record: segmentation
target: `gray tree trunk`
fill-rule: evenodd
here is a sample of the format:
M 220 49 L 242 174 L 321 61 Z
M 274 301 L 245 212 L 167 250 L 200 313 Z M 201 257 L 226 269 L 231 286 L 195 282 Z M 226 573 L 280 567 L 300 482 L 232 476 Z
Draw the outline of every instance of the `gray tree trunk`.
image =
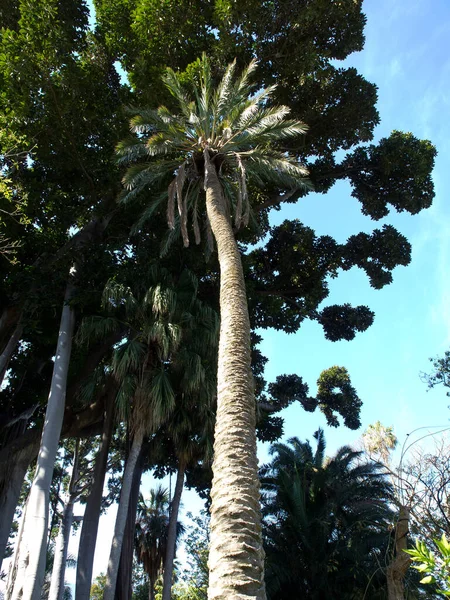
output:
M 18 453 L 10 467 L 9 478 L 2 483 L 0 506 L 0 572 L 5 551 L 11 530 L 16 507 L 18 503 L 23 482 L 28 468 L 33 456 L 33 447 L 30 452 L 29 450 Z
M 221 319 L 219 344 L 217 410 L 215 432 L 211 516 L 211 542 L 209 560 L 210 573 L 208 595 L 209 600 L 231 600 L 250 599 L 265 600 L 264 569 L 264 553 L 262 545 L 259 486 L 256 449 L 256 411 L 253 378 L 251 368 L 250 327 L 245 284 L 240 254 L 234 235 L 217 173 L 206 148 L 205 153 L 205 184 L 207 213 L 217 245 L 220 268 L 220 307 Z
M 12 334 L 6 346 L 3 351 L 0 355 L 0 387 L 3 382 L 8 366 L 10 360 L 12 355 L 19 343 L 23 330 L 23 326 L 21 321 L 19 321 Z
M 136 466 L 142 447 L 144 435 L 142 431 L 138 431 L 135 435 L 130 453 L 125 467 L 119 504 L 108 565 L 106 577 L 106 583 L 104 593 L 103 600 L 114 600 L 115 591 L 117 580 L 122 544 L 127 517 L 131 490 Z
M 65 396 L 75 319 L 74 312 L 68 303 L 72 295 L 73 289 L 71 282 L 67 285 L 64 305 L 61 318 L 58 341 L 50 391 L 35 474 L 27 502 L 22 535 L 15 568 L 16 574 L 10 600 L 40 600 L 45 568 L 45 558 L 48 521 L 49 493 L 62 425 L 65 405 Z
M 134 473 L 126 523 L 122 545 L 118 574 L 118 578 L 115 593 L 115 600 L 131 600 L 132 596 L 132 578 L 135 528 L 136 521 L 136 517 L 143 466 L 143 457 L 145 453 L 145 445 L 143 445 Z
M 75 448 L 73 463 L 72 472 L 67 494 L 67 498 L 65 503 L 55 549 L 51 582 L 48 600 L 63 600 L 65 573 L 71 529 L 72 529 L 74 504 L 78 496 L 79 471 L 78 467 L 79 461 L 79 440 L 77 440 Z
M 101 444 L 95 462 L 92 487 L 86 505 L 80 536 L 78 553 L 76 577 L 75 600 L 89 600 L 95 551 L 105 476 L 106 472 L 108 455 L 112 436 L 114 419 L 114 402 L 112 397 L 107 397 L 107 401 Z
M 0 351 L 3 352 L 8 342 L 12 330 L 16 327 L 20 320 L 22 312 L 22 308 L 17 305 L 13 305 L 4 309 L 0 317 Z M 17 301 L 17 295 L 15 299 Z
M 177 528 L 179 508 L 184 485 L 185 466 L 181 462 L 179 466 L 173 498 L 171 506 L 168 531 L 166 557 L 164 563 L 163 591 L 162 596 L 162 600 L 171 600 L 171 593 L 174 561 L 175 555 L 177 535 Z

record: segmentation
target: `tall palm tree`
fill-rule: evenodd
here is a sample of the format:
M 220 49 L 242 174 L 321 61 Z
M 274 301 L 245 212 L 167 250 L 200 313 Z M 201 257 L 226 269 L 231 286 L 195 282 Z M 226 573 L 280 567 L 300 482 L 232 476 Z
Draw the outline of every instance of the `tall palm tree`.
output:
M 104 305 L 109 315 L 105 317 L 92 318 L 83 322 L 80 337 L 89 337 L 104 334 L 122 326 L 125 322 L 129 333 L 114 351 L 111 370 L 121 383 L 117 400 L 122 409 L 123 417 L 127 414 L 133 434 L 132 446 L 126 463 L 107 572 L 104 600 L 113 600 L 117 580 L 118 570 L 133 477 L 145 436 L 156 431 L 165 424 L 175 409 L 178 395 L 182 395 L 188 399 L 201 393 L 211 395 L 212 391 L 207 371 L 216 362 L 210 360 L 217 350 L 217 314 L 197 298 L 198 282 L 194 275 L 186 269 L 176 278 L 163 268 L 151 266 L 146 280 L 135 281 L 134 290 L 116 281 L 109 283 L 104 292 Z
M 362 452 L 357 452 L 347 446 L 342 447 L 332 459 L 325 459 L 325 442 L 323 431 L 319 429 L 315 434 L 317 445 L 315 452 L 309 443 L 292 437 L 287 444 L 277 443 L 271 447 L 272 462 L 261 469 L 264 498 L 263 506 L 265 539 L 267 555 L 267 581 L 269 597 L 274 600 L 303 595 L 314 600 L 325 598 L 355 599 L 364 596 L 371 599 L 385 597 L 384 578 L 377 562 L 383 547 L 387 548 L 390 534 L 392 489 L 378 463 L 361 461 Z
M 177 103 L 180 113 L 173 116 L 167 108 L 138 111 L 131 121 L 131 128 L 138 135 L 119 144 L 118 151 L 122 163 L 133 162 L 124 178 L 124 199 L 130 199 L 149 187 L 169 181 L 167 214 L 169 226 L 180 228 L 185 247 L 189 244 L 188 216 L 191 212 L 195 241 L 200 242 L 199 214 L 205 212 L 201 203 L 206 200 L 206 230 L 216 241 L 220 268 L 220 303 L 221 321 L 218 366 L 218 402 L 215 434 L 211 518 L 210 583 L 209 598 L 265 598 L 256 447 L 254 387 L 250 363 L 250 327 L 243 269 L 233 226 L 236 230 L 248 224 L 250 215 L 249 184 L 259 186 L 274 185 L 283 192 L 306 185 L 306 170 L 289 156 L 282 142 L 306 132 L 305 124 L 287 119 L 289 108 L 268 105 L 273 88 L 256 90 L 248 79 L 257 66 L 252 61 L 239 77 L 235 75 L 235 63 L 231 64 L 215 90 L 208 60 L 204 55 L 200 63 L 200 86 L 194 88 L 194 101 L 187 97 L 176 74 L 168 68 L 163 80 Z M 175 200 L 179 216 L 175 219 Z

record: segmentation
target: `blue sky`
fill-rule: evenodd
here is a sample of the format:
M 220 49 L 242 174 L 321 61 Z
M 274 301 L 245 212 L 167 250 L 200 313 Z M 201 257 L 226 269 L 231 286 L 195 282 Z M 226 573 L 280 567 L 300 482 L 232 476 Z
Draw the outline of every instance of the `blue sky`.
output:
M 343 427 L 337 429 L 327 428 L 323 415 L 306 413 L 295 405 L 285 411 L 285 437 L 310 438 L 319 425 L 325 428 L 329 455 L 343 444 L 354 443 L 369 424 L 379 420 L 386 425 L 392 425 L 401 443 L 417 428 L 430 425 L 447 426 L 450 414 L 444 389 L 427 392 L 426 385 L 420 381 L 419 373 L 430 369 L 429 357 L 439 355 L 450 347 L 450 124 L 450 55 L 448 51 L 450 34 L 450 3 L 445 0 L 366 0 L 363 5 L 367 20 L 365 49 L 345 61 L 344 66 L 354 66 L 369 80 L 378 85 L 381 122 L 375 133 L 375 140 L 388 135 L 394 129 L 411 132 L 418 137 L 430 139 L 437 147 L 438 153 L 434 175 L 436 197 L 433 207 L 417 216 L 393 214 L 377 224 L 361 214 L 357 201 L 351 198 L 349 186 L 343 183 L 336 184 L 327 196 L 311 195 L 294 206 L 288 205 L 273 216 L 272 224 L 277 224 L 287 218 L 297 218 L 315 229 L 318 234 L 329 234 L 341 242 L 359 231 L 368 231 L 390 222 L 407 236 L 413 247 L 411 266 L 396 268 L 393 284 L 380 291 L 371 289 L 364 273 L 354 269 L 331 282 L 328 303 L 367 304 L 376 314 L 373 326 L 350 342 L 327 342 L 318 323 L 307 322 L 295 336 L 277 332 L 263 332 L 262 352 L 270 359 L 265 373 L 269 381 L 283 373 L 296 373 L 305 378 L 314 393 L 316 380 L 323 369 L 335 365 L 346 366 L 363 403 L 361 429 L 355 433 Z M 95 569 L 97 573 L 106 568 L 115 510 L 102 520 Z M 191 492 L 184 496 L 185 510 L 195 510 L 200 504 Z M 154 482 L 146 475 L 141 489 L 145 493 Z M 261 447 L 260 460 L 267 460 L 266 448 Z M 413 435 L 418 438 L 428 430 L 422 430 Z
M 337 430 L 325 426 L 324 419 L 319 413 L 312 415 L 303 412 L 300 407 L 290 407 L 286 412 L 285 436 L 311 437 L 317 426 L 324 426 L 330 454 L 343 444 L 355 441 L 369 424 L 377 420 L 387 425 L 393 425 L 400 442 L 416 428 L 426 425 L 447 425 L 449 417 L 448 401 L 442 388 L 428 392 L 425 384 L 420 381 L 419 373 L 430 369 L 428 358 L 442 353 L 450 347 L 450 204 L 448 200 L 450 187 L 449 159 L 450 155 L 450 58 L 447 50 L 450 33 L 450 6 L 447 0 L 434 0 L 432 6 L 425 0 L 365 0 L 364 9 L 367 16 L 366 43 L 363 51 L 349 57 L 343 64 L 354 67 L 379 88 L 378 108 L 382 120 L 375 132 L 375 142 L 395 129 L 411 132 L 418 137 L 430 139 L 437 147 L 438 153 L 434 175 L 436 197 L 433 207 L 415 216 L 394 213 L 376 223 L 361 214 L 357 201 L 350 197 L 350 186 L 340 182 L 325 196 L 311 195 L 294 206 L 288 206 L 273 216 L 273 225 L 287 218 L 298 218 L 321 234 L 328 234 L 343 242 L 349 235 L 378 228 L 384 223 L 391 223 L 409 238 L 413 248 L 411 265 L 395 269 L 393 284 L 379 291 L 371 289 L 365 274 L 356 268 L 331 281 L 328 303 L 365 304 L 375 311 L 375 322 L 367 332 L 359 334 L 352 342 L 327 342 L 318 323 L 306 323 L 296 335 L 265 331 L 261 350 L 270 358 L 266 372 L 269 380 L 282 372 L 295 372 L 304 377 L 313 391 L 320 371 L 335 364 L 346 367 L 363 402 L 361 431 L 353 432 L 341 427 Z

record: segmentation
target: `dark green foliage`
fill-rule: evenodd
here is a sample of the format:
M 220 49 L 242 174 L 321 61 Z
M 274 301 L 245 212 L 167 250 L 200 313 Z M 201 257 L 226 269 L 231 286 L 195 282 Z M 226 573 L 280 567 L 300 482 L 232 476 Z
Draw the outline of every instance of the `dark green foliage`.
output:
M 441 384 L 446 388 L 450 388 L 450 351 L 446 351 L 443 357 L 439 358 L 439 357 L 429 359 L 433 366 L 433 370 L 431 374 L 422 373 L 421 376 L 422 380 L 426 382 L 429 388 L 433 388 L 437 385 Z M 450 391 L 447 391 L 445 395 L 450 396 Z
M 385 592 L 385 579 L 378 567 L 389 539 L 389 528 L 392 515 L 389 504 L 392 499 L 392 489 L 381 472 L 380 464 L 362 462 L 362 453 L 354 451 L 349 447 L 342 447 L 332 459 L 325 459 L 325 441 L 322 429 L 313 434 L 318 444 L 314 452 L 309 442 L 302 442 L 297 438 L 290 439 L 287 444 L 276 444 L 271 447 L 272 462 L 261 468 L 263 496 L 264 529 L 266 556 L 266 581 L 269 599 L 273 600 L 303 597 L 320 600 L 324 598 L 343 599 L 374 598 L 378 590 Z
M 350 376 L 344 367 L 334 366 L 323 371 L 317 381 L 318 391 L 315 398 L 308 395 L 309 389 L 307 384 L 303 382 L 302 378 L 295 374 L 278 376 L 275 382 L 267 384 L 267 396 L 264 386 L 258 398 L 259 419 L 257 425 L 257 436 L 260 441 L 274 441 L 280 438 L 283 432 L 283 420 L 279 417 L 273 415 L 294 402 L 300 402 L 303 409 L 309 412 L 313 412 L 318 408 L 324 415 L 329 426 L 337 427 L 339 423 L 337 415 L 341 416 L 346 427 L 357 430 L 360 426 L 360 411 L 362 403 L 351 383 Z
M 399 265 L 407 266 L 411 259 L 411 247 L 406 238 L 402 235 L 391 225 L 384 225 L 381 230 L 376 229 L 370 234 L 360 233 L 349 238 L 346 243 L 343 255 L 344 269 L 349 269 L 355 265 L 364 270 L 369 278 L 372 287 L 379 289 L 392 282 L 392 270 Z
M 374 314 L 369 308 L 364 306 L 352 307 L 348 304 L 336 305 L 326 307 L 319 313 L 318 320 L 324 329 L 325 337 L 331 341 L 346 340 L 352 340 L 355 336 L 356 331 L 365 331 L 373 322 Z
M 344 166 L 349 169 L 349 178 L 354 188 L 351 194 L 361 202 L 363 213 L 377 220 L 389 214 L 389 204 L 399 212 L 406 211 L 415 214 L 431 205 L 434 195 L 434 190 L 431 174 L 436 154 L 434 146 L 428 141 L 418 139 L 411 134 L 394 131 L 389 138 L 383 138 L 378 145 L 359 148 L 349 155 L 344 162 Z
M 245 257 L 251 314 L 255 326 L 282 329 L 287 332 L 296 331 L 305 318 L 315 319 L 323 326 L 326 338 L 332 341 L 353 339 L 357 331 L 365 331 L 373 322 L 373 314 L 367 306 L 352 307 L 348 304 L 326 307 L 318 312 L 317 307 L 329 294 L 329 279 L 337 276 L 340 269 L 345 271 L 355 266 L 365 270 L 373 288 L 379 289 L 392 282 L 392 271 L 396 266 L 409 264 L 411 249 L 407 239 L 388 224 L 370 234 L 362 233 L 352 236 L 342 245 L 329 236 L 317 237 L 312 229 L 295 220 L 283 222 L 280 226 L 272 228 L 270 238 L 265 246 L 252 251 Z

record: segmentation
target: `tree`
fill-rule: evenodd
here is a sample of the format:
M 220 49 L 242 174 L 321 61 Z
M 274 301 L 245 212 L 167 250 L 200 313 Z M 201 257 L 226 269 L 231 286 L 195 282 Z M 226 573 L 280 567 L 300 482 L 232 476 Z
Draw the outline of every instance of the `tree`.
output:
M 378 562 L 389 538 L 389 527 L 392 515 L 389 505 L 393 492 L 378 464 L 361 461 L 362 454 L 344 445 L 332 459 L 325 459 L 325 438 L 321 429 L 314 434 L 317 444 L 315 451 L 308 442 L 302 442 L 297 438 L 291 438 L 287 444 L 277 443 L 271 446 L 272 461 L 261 469 L 263 494 L 264 535 L 267 558 L 267 583 L 269 597 L 273 599 L 295 597 L 300 593 L 310 598 L 354 598 L 369 592 L 374 599 L 381 590 L 384 594 L 383 578 L 377 577 Z
M 151 183 L 168 177 L 176 168 L 176 175 L 168 189 L 168 221 L 171 228 L 175 228 L 174 203 L 178 202 L 179 224 L 185 247 L 189 244 L 187 225 L 188 211 L 192 211 L 196 243 L 200 241 L 198 220 L 199 198 L 205 189 L 207 226 L 211 230 L 217 245 L 220 268 L 220 306 L 221 322 L 218 364 L 218 385 L 211 515 L 210 598 L 223 598 L 235 594 L 264 599 L 263 554 L 261 542 L 255 430 L 255 403 L 251 367 L 250 326 L 241 257 L 231 222 L 233 213 L 235 229 L 248 225 L 250 214 L 248 178 L 262 185 L 269 182 L 290 188 L 306 187 L 306 170 L 274 145 L 306 132 L 305 124 L 287 119 L 288 107 L 267 107 L 272 88 L 261 90 L 250 99 L 254 87 L 248 81 L 257 64 L 252 62 L 239 78 L 234 76 L 235 64 L 230 65 L 215 91 L 209 62 L 204 55 L 200 65 L 201 88 L 195 91 L 196 101 L 190 101 L 185 95 L 176 74 L 170 69 L 163 80 L 179 105 L 180 115 L 172 116 L 165 107 L 140 112 L 131 121 L 133 130 L 142 136 L 120 143 L 118 150 L 122 162 L 132 162 L 146 157 L 155 158 L 130 167 L 124 178 L 125 198 L 135 195 Z
M 102 574 L 98 575 L 94 581 L 91 587 L 90 592 L 90 597 L 93 600 L 102 600 L 105 586 L 106 582 L 106 576 L 103 572 Z
M 110 316 L 91 319 L 85 322 L 86 336 L 96 334 L 102 335 L 126 321 L 129 334 L 114 351 L 112 369 L 121 384 L 117 400 L 125 417 L 128 413 L 133 440 L 125 468 L 108 569 L 105 599 L 114 595 L 131 488 L 135 469 L 146 434 L 154 433 L 165 424 L 175 409 L 178 398 L 197 396 L 201 391 L 206 394 L 212 393 L 207 384 L 208 379 L 205 375 L 211 364 L 211 353 L 216 349 L 217 335 L 217 320 L 215 312 L 197 298 L 197 280 L 190 271 L 184 270 L 176 277 L 154 264 L 147 274 L 147 281 L 134 281 L 134 290 L 115 280 L 105 289 L 104 304 Z
M 428 584 L 432 583 L 437 584 L 437 593 L 446 596 L 450 596 L 450 544 L 445 535 L 443 533 L 441 539 L 437 539 L 433 540 L 439 554 L 431 552 L 424 542 L 417 541 L 415 548 L 406 551 L 412 558 L 413 563 L 421 563 L 419 564 L 413 564 L 413 568 L 420 572 L 424 576 L 420 583 Z
M 58 343 L 52 380 L 46 413 L 46 421 L 43 432 L 35 475 L 25 509 L 14 562 L 12 599 L 21 598 L 35 600 L 39 600 L 44 578 L 49 500 L 49 493 L 63 420 L 67 380 L 75 318 L 73 309 L 70 305 L 74 288 L 69 282 L 62 312 Z
M 146 573 L 149 579 L 149 600 L 155 600 L 155 584 L 158 577 L 161 573 L 165 556 L 167 551 L 167 544 L 169 525 L 169 517 L 168 513 L 169 505 L 169 497 L 166 490 L 160 486 L 155 490 L 151 490 L 149 502 L 147 503 L 141 495 L 138 510 L 138 516 L 135 533 L 135 541 L 138 560 L 143 566 Z M 183 531 L 182 526 L 178 522 L 177 533 L 178 537 Z

